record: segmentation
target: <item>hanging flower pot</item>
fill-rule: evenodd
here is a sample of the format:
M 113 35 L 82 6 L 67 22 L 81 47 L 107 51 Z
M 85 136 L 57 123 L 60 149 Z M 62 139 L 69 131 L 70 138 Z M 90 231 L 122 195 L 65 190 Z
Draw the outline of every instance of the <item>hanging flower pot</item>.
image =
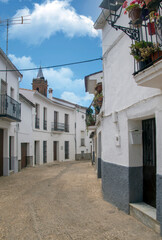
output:
M 101 93 L 102 91 L 102 83 L 98 83 L 95 89 L 98 93 Z
M 149 35 L 155 35 L 155 26 L 154 22 L 150 22 L 146 25 L 148 26 L 148 31 Z
M 141 8 L 135 7 L 130 10 L 128 15 L 130 19 L 131 19 L 133 24 L 136 25 L 140 25 L 142 22 L 141 16 L 142 10 Z

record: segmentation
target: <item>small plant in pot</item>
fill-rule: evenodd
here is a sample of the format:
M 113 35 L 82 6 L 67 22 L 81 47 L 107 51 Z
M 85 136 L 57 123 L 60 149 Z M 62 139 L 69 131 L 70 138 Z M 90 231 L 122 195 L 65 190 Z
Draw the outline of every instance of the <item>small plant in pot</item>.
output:
M 151 57 L 151 55 L 154 50 L 154 46 L 152 42 L 148 42 L 142 41 L 139 42 L 135 41 L 135 43 L 131 45 L 130 50 L 131 48 L 131 52 L 130 54 L 134 57 L 137 62 L 139 62 L 139 66 L 141 70 L 143 68 L 147 65 L 152 62 Z
M 142 10 L 142 9 L 144 5 L 144 1 L 142 0 L 133 0 L 133 2 L 132 0 L 128 6 L 128 1 L 126 1 L 123 3 L 123 7 L 125 10 L 124 14 L 127 14 L 127 12 L 130 19 L 131 19 L 133 24 L 136 26 L 140 26 L 142 22 L 142 16 L 141 18 Z

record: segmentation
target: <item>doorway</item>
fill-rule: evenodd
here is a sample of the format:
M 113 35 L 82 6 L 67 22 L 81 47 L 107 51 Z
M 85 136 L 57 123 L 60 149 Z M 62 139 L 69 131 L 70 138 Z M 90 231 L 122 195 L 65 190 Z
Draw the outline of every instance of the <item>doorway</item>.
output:
M 21 169 L 27 167 L 27 143 L 21 143 Z
M 0 176 L 3 176 L 3 129 L 0 129 Z
M 155 118 L 151 118 L 153 119 L 144 120 L 142 121 L 143 139 L 143 201 L 149 205 L 150 205 L 155 208 L 156 208 L 156 133 Z
M 53 161 L 57 161 L 58 159 L 58 141 L 54 141 L 53 144 Z

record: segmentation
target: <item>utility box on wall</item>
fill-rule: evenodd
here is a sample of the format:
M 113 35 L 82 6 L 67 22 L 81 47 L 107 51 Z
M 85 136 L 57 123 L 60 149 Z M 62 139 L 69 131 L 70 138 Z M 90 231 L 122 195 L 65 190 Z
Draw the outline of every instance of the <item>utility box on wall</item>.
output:
M 130 138 L 130 143 L 133 144 L 142 144 L 142 130 L 138 130 L 137 129 L 133 130 L 129 130 Z

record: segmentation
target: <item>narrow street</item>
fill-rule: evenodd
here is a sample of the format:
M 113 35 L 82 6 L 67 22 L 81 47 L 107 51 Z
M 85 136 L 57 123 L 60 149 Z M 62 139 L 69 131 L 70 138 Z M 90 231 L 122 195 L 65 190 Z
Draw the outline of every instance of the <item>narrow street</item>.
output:
M 110 204 L 103 200 L 101 190 L 101 181 L 97 180 L 95 171 L 90 162 L 68 162 L 64 163 L 47 164 L 43 166 L 25 169 L 18 173 L 7 177 L 0 177 L 0 239 L 9 240 L 86 240 L 156 240 L 161 239 L 160 236 L 131 217 L 120 211 Z

